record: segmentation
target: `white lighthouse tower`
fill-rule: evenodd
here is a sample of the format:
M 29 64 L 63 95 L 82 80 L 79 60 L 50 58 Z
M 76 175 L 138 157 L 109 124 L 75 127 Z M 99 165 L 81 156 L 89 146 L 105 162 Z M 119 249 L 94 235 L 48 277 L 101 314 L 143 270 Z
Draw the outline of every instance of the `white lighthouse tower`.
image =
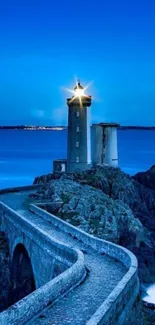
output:
M 68 129 L 67 152 L 67 172 L 70 173 L 74 172 L 76 170 L 88 170 L 91 166 L 91 149 L 90 128 L 89 115 L 89 111 L 88 107 L 92 106 L 91 105 L 91 96 L 86 95 L 84 87 L 82 87 L 79 81 L 74 89 L 74 93 L 72 98 L 67 99 L 68 111 Z

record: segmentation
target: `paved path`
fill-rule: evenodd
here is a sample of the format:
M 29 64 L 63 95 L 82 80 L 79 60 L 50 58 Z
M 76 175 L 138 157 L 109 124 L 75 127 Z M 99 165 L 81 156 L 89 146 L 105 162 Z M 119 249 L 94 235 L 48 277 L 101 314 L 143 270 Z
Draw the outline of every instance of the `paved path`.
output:
M 14 193 L 0 196 L 0 200 L 19 212 L 32 222 L 45 231 L 50 235 L 52 239 L 59 241 L 74 248 L 78 248 L 83 251 L 85 258 L 85 264 L 89 271 L 87 276 L 84 282 L 58 301 L 55 305 L 44 310 L 37 318 L 32 320 L 29 324 L 38 325 L 84 325 L 95 312 L 126 273 L 126 268 L 120 263 L 105 255 L 100 255 L 94 250 L 88 247 L 76 239 L 74 239 L 68 234 L 63 232 L 38 216 L 28 211 L 28 202 L 27 193 Z

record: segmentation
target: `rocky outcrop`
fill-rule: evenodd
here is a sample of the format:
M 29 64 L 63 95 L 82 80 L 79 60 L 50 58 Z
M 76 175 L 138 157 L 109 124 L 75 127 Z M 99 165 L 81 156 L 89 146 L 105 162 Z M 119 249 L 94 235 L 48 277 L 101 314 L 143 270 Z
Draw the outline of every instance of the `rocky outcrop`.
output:
M 35 178 L 33 183 L 34 185 L 38 184 L 42 184 L 46 183 L 45 184 L 54 179 L 58 179 L 61 178 L 57 176 L 52 173 L 48 174 L 47 174 L 36 177 Z
M 139 262 L 139 275 L 142 281 L 150 283 L 155 280 L 155 261 L 154 257 L 155 245 L 155 191 L 147 188 L 125 173 L 118 168 L 103 167 L 99 167 L 83 172 L 77 172 L 70 176 L 64 174 L 57 180 L 53 174 L 35 179 L 35 183 L 44 183 L 36 195 L 36 199 L 42 202 L 46 201 L 45 208 L 76 226 L 81 228 L 88 232 L 97 236 L 125 246 L 135 253 Z
M 133 180 L 134 179 L 138 182 L 146 187 L 147 187 L 152 190 L 155 190 L 155 165 L 153 165 L 150 169 L 145 172 L 140 172 L 133 176 Z
M 146 319 L 143 309 L 143 304 L 139 296 L 138 296 L 130 311 L 127 316 L 125 320 L 125 325 L 149 325 Z
M 62 218 L 84 230 L 91 234 L 97 235 L 98 237 L 113 241 L 113 242 L 118 243 L 124 234 L 124 229 L 128 229 L 132 235 L 131 242 L 134 237 L 137 247 L 143 242 L 148 240 L 148 233 L 139 220 L 135 218 L 130 208 L 125 203 L 114 200 L 100 190 L 87 185 L 83 186 L 77 182 L 67 179 L 59 180 L 54 180 L 45 188 L 40 189 L 39 193 L 41 198 L 45 200 L 50 201 L 50 205 L 51 211 L 62 217 Z
M 138 258 L 139 263 L 140 277 L 143 281 L 147 282 L 151 282 L 155 280 L 155 264 L 154 260 L 155 242 L 155 191 L 139 183 L 119 169 L 104 167 L 105 168 L 99 167 L 101 168 L 93 169 L 85 173 L 75 174 L 75 178 L 81 179 L 84 178 L 83 183 L 85 180 L 94 186 L 100 189 L 114 200 L 122 201 L 130 207 L 135 217 L 146 227 L 150 234 L 149 237 L 149 242 L 147 241 L 139 246 L 135 245 L 135 241 L 133 237 L 128 228 L 124 229 L 124 235 L 120 239 L 120 244 L 125 246 L 135 253 Z M 133 239 L 133 244 L 130 239 L 131 235 Z M 151 170 L 155 169 L 152 166 Z

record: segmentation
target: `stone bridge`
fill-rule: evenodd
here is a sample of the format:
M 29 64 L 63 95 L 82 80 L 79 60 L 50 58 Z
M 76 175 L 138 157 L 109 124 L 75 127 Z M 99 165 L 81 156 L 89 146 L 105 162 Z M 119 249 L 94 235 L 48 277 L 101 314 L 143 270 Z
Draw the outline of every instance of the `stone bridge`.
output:
M 74 325 L 123 324 L 125 319 L 137 297 L 139 289 L 139 284 L 137 274 L 137 261 L 134 255 L 126 249 L 106 241 L 96 238 L 48 213 L 37 206 L 29 204 L 29 194 L 34 190 L 33 186 L 28 188 L 11 190 L 0 194 L 0 230 L 5 232 L 8 240 L 10 255 L 12 274 L 13 290 L 20 288 L 22 281 L 26 281 L 26 286 L 29 294 L 25 297 L 17 297 L 17 302 L 6 310 L 0 313 L 0 324 L 5 325 L 27 324 L 40 325 L 52 324 L 59 325 L 71 324 Z

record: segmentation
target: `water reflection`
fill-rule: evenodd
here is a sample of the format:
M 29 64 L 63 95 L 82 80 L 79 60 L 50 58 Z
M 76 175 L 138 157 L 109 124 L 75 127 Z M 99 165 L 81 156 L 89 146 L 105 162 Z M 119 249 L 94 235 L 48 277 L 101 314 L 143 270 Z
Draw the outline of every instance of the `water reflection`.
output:
M 146 293 L 143 297 L 142 299 L 147 302 L 152 303 L 154 303 L 155 305 L 155 284 L 150 285 L 147 289 L 146 292 Z

